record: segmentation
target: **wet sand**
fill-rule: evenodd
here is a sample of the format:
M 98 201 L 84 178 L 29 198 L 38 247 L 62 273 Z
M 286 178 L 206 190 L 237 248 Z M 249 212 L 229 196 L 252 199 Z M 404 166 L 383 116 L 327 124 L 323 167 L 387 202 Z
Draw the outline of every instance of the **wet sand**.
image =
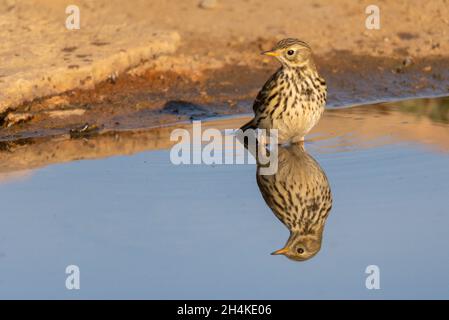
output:
M 265 81 L 277 67 L 277 62 L 271 61 L 266 67 L 227 66 L 218 70 L 205 71 L 201 78 L 196 79 L 170 71 L 163 72 L 150 70 L 139 76 L 123 76 L 114 83 L 106 82 L 99 85 L 93 90 L 75 90 L 68 93 L 47 99 L 38 99 L 31 103 L 22 105 L 14 112 L 7 114 L 0 121 L 4 125 L 0 132 L 0 141 L 9 141 L 26 138 L 64 134 L 87 123 L 103 130 L 118 130 L 160 126 L 213 116 L 247 114 L 251 112 L 252 101 Z M 427 59 L 417 62 L 400 72 L 394 71 L 403 63 L 399 59 L 372 58 L 365 56 L 352 56 L 346 53 L 338 53 L 319 61 L 320 70 L 327 81 L 329 89 L 328 109 L 420 97 L 434 97 L 447 95 L 449 91 L 449 76 L 445 59 Z M 422 69 L 429 65 L 433 66 L 433 71 L 423 73 Z

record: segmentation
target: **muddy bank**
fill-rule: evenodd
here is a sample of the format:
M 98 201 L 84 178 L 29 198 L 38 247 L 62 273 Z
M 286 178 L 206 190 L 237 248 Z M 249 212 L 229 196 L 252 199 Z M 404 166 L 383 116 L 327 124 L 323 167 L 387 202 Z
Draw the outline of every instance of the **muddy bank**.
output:
M 112 81 L 105 81 L 96 86 L 94 90 L 73 90 L 59 96 L 36 100 L 18 107 L 16 111 L 3 114 L 0 140 L 5 141 L 34 137 L 64 134 L 88 124 L 102 130 L 121 130 L 153 127 L 222 115 L 250 113 L 252 101 L 265 80 L 277 67 L 276 62 L 262 58 L 255 53 L 255 57 L 259 62 L 258 67 L 241 66 L 237 64 L 230 64 L 218 69 L 206 69 L 199 75 L 167 71 L 147 70 L 139 74 L 128 73 Z M 441 57 L 429 57 L 408 61 L 399 59 L 353 55 L 349 52 L 341 51 L 323 57 L 318 55 L 317 60 L 320 71 L 327 80 L 329 89 L 328 108 L 418 97 L 449 95 L 449 71 L 445 66 L 449 65 L 449 60 Z

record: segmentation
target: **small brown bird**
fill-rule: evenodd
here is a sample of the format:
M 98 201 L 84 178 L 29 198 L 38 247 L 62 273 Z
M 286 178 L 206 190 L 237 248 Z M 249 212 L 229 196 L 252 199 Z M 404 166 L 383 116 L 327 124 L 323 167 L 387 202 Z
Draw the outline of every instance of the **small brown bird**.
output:
M 289 38 L 280 41 L 272 50 L 263 52 L 263 54 L 276 57 L 282 65 L 268 80 L 258 94 L 253 104 L 254 118 L 240 129 L 244 131 L 250 128 L 255 129 L 278 129 L 278 143 L 295 143 L 304 140 L 304 136 L 317 124 L 324 111 L 327 95 L 326 83 L 318 74 L 312 55 L 312 51 L 309 45 L 303 41 L 296 39 Z
M 317 254 L 321 247 L 323 232 L 325 223 L 332 206 L 332 196 L 330 186 L 324 171 L 316 161 L 305 151 L 303 143 L 298 143 L 286 147 L 278 146 L 278 171 L 273 175 L 260 175 L 260 166 L 258 162 L 257 177 L 257 183 L 265 201 L 279 220 L 290 230 L 290 236 L 285 247 L 272 253 L 281 254 L 291 259 L 299 261 L 307 260 Z

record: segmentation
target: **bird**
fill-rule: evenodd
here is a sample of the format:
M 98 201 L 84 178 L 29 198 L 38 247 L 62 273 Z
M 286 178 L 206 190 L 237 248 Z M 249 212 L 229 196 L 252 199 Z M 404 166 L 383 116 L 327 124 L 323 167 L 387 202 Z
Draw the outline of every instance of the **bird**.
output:
M 305 136 L 318 122 L 324 111 L 327 98 L 327 88 L 325 80 L 319 75 L 313 59 L 311 47 L 305 42 L 294 38 L 288 38 L 280 41 L 269 51 L 261 52 L 265 55 L 275 57 L 280 62 L 281 66 L 266 82 L 255 98 L 253 105 L 254 118 L 240 128 L 244 132 L 249 129 L 264 129 L 268 131 L 272 129 L 277 129 L 277 138 L 279 144 L 303 142 Z
M 278 167 L 276 173 L 271 175 L 262 174 L 260 170 L 264 164 L 257 163 L 257 184 L 264 200 L 278 219 L 286 226 L 290 233 L 288 240 L 282 249 L 274 251 L 272 255 L 283 255 L 295 261 L 302 261 L 310 259 L 318 253 L 321 248 L 324 227 L 332 206 L 332 194 L 329 182 L 324 171 L 313 157 L 306 152 L 303 142 L 286 146 L 279 146 L 277 150 Z

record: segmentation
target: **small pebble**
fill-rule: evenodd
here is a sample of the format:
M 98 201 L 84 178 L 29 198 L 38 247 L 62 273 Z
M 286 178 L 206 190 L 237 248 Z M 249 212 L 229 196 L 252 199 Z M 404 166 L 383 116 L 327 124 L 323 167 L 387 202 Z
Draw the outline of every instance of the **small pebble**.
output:
M 116 71 L 112 73 L 108 76 L 107 81 L 110 83 L 115 84 L 117 82 L 118 76 L 118 71 L 117 73 Z
M 241 36 L 239 36 L 237 40 L 239 43 L 244 43 L 246 41 L 245 37 Z
M 17 124 L 27 122 L 33 119 L 34 116 L 32 114 L 28 113 L 14 113 L 10 112 L 12 113 L 8 113 L 4 120 L 4 124 L 6 127 L 10 127 Z
M 432 47 L 431 45 L 432 50 L 439 48 L 440 48 L 440 43 L 432 43 Z
M 199 2 L 199 7 L 203 9 L 211 9 L 216 8 L 217 4 L 217 0 L 203 0 Z
M 70 138 L 73 139 L 88 137 L 89 137 L 98 133 L 100 129 L 97 125 L 93 124 L 91 125 L 87 123 L 82 126 L 70 130 Z
M 403 60 L 403 66 L 406 67 L 410 66 L 413 62 L 412 58 L 409 56 L 407 57 Z

